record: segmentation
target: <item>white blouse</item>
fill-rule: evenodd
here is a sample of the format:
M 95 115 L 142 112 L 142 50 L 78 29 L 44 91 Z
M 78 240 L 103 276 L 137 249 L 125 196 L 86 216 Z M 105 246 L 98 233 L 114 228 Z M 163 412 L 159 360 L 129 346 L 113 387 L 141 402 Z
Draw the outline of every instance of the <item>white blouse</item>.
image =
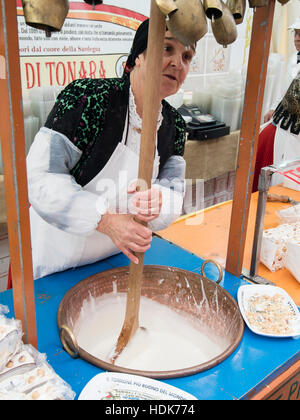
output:
M 88 236 L 93 233 L 97 227 L 102 215 L 108 210 L 108 202 L 103 196 L 103 203 L 99 207 L 99 195 L 87 191 L 77 184 L 70 172 L 80 159 L 82 152 L 65 135 L 42 126 L 36 136 L 27 156 L 28 189 L 30 202 L 34 209 L 44 220 L 60 229 L 72 234 Z M 180 156 L 171 156 L 164 166 L 155 182 L 162 191 L 162 211 L 157 219 L 148 224 L 154 232 L 165 228 L 181 215 L 185 185 L 185 160 Z M 129 128 L 127 146 L 135 152 L 139 155 L 142 121 L 137 113 L 133 93 L 130 91 L 129 112 Z M 160 109 L 157 126 L 159 130 L 163 118 Z
M 139 155 L 140 151 L 141 136 L 142 124 L 142 120 L 138 114 L 133 93 L 130 86 L 129 103 L 129 127 L 127 145 L 134 152 Z M 159 111 L 158 119 L 157 124 L 157 132 L 161 125 L 163 120 L 162 113 L 162 106 L 161 104 Z M 158 155 L 157 144 L 156 145 L 156 156 Z

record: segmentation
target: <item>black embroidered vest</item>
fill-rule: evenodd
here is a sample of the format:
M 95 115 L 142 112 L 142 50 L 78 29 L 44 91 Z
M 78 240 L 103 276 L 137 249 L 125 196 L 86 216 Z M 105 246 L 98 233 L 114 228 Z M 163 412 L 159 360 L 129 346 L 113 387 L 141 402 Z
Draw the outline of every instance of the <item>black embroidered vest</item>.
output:
M 284 97 L 276 109 L 273 116 L 273 120 L 276 125 L 280 125 L 281 128 L 285 130 L 290 130 L 291 133 L 297 135 L 300 133 L 300 71 L 289 87 Z
M 58 97 L 55 105 L 48 117 L 45 126 L 63 134 L 82 151 L 82 156 L 71 172 L 77 183 L 83 186 L 90 182 L 103 168 L 110 158 L 117 145 L 122 139 L 125 124 L 129 98 L 129 77 L 119 79 L 83 79 L 74 81 L 64 89 Z M 160 158 L 160 171 L 170 156 L 175 155 L 183 155 L 186 129 L 184 121 L 178 112 L 164 100 L 162 104 L 163 121 L 158 133 L 158 151 Z

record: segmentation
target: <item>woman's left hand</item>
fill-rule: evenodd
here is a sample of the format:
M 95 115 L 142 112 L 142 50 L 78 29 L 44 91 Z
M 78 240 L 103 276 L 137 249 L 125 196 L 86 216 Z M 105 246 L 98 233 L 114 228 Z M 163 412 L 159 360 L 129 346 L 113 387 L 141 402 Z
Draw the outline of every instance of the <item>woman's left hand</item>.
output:
M 158 217 L 160 213 L 162 205 L 162 194 L 158 186 L 152 186 L 151 189 L 142 192 L 137 190 L 137 183 L 132 183 L 127 192 L 133 195 L 130 201 L 130 212 L 136 215 L 138 219 L 144 222 L 150 222 Z

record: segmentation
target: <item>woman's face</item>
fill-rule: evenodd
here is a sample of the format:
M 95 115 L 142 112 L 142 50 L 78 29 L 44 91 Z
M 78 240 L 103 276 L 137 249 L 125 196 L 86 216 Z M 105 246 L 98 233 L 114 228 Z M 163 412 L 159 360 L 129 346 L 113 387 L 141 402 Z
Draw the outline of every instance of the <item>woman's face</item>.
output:
M 171 32 L 167 31 L 165 37 L 162 70 L 161 99 L 165 98 L 176 93 L 179 89 L 185 80 L 189 70 L 191 62 L 195 53 L 195 48 L 192 46 L 187 48 L 176 39 L 173 36 Z M 141 69 L 144 74 L 144 79 L 145 81 L 147 53 L 145 52 L 139 56 L 138 60 L 140 60 Z
M 163 98 L 171 95 L 176 93 L 179 89 L 185 80 L 189 71 L 190 65 L 192 60 L 195 53 L 195 50 L 193 46 L 187 48 L 176 39 L 173 36 L 171 32 L 167 31 L 166 34 L 164 44 L 163 64 L 162 71 L 162 76 L 161 93 Z

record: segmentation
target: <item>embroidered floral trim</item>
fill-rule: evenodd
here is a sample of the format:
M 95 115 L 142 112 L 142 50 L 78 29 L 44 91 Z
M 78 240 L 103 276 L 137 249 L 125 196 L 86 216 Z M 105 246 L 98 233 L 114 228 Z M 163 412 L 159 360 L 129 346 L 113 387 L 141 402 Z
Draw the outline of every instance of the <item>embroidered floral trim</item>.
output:
M 130 85 L 129 100 L 129 129 L 127 142 L 127 146 L 133 151 L 138 155 L 140 151 L 140 145 L 142 125 L 142 120 L 138 114 L 134 97 L 131 86 Z M 157 125 L 157 132 L 161 125 L 163 120 L 162 111 L 162 106 L 161 104 L 159 111 Z M 158 153 L 156 149 L 156 155 Z

